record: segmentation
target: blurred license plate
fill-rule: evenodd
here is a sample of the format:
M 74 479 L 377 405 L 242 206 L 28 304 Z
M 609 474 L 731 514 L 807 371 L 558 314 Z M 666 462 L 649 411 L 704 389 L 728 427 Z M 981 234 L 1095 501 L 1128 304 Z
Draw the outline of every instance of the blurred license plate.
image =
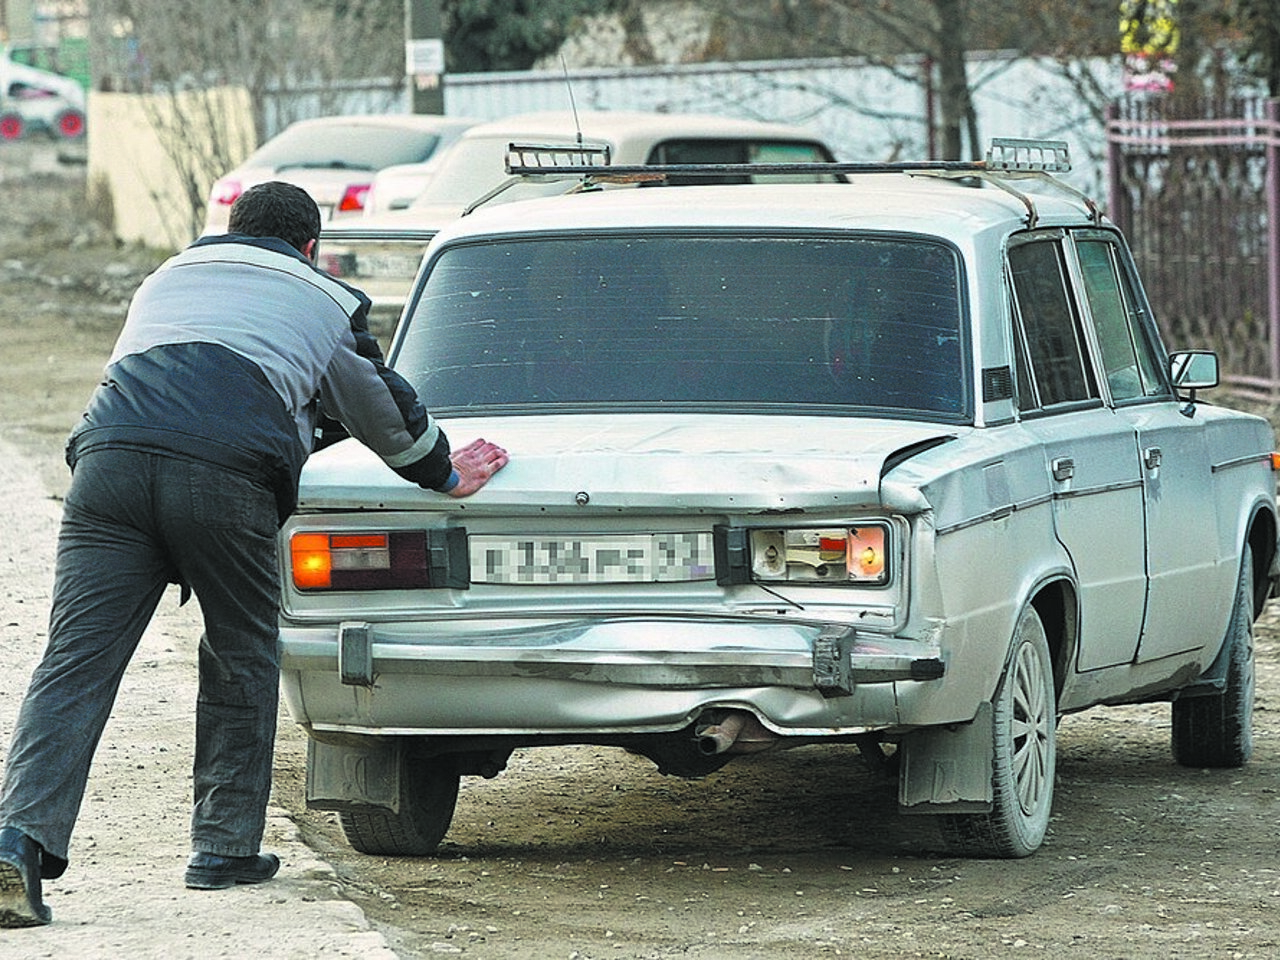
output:
M 355 260 L 355 275 L 359 277 L 380 278 L 400 278 L 411 279 L 415 276 L 422 259 L 422 248 L 418 248 L 414 253 L 369 253 L 357 254 Z
M 715 575 L 713 539 L 710 532 L 580 536 L 575 538 L 470 536 L 471 582 L 498 584 L 571 584 L 649 582 L 683 582 L 713 579 Z

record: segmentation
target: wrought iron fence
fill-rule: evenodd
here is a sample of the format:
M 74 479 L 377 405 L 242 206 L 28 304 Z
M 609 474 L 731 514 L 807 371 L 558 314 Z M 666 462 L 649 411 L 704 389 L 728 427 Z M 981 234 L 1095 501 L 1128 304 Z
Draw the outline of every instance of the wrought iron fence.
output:
M 1204 347 L 1217 351 L 1222 362 L 1224 384 L 1240 395 L 1269 402 L 1280 401 L 1280 100 L 1232 99 L 1203 105 L 1194 113 L 1181 113 L 1162 101 L 1136 100 L 1113 105 L 1108 120 L 1109 213 L 1127 235 L 1163 335 L 1173 348 Z

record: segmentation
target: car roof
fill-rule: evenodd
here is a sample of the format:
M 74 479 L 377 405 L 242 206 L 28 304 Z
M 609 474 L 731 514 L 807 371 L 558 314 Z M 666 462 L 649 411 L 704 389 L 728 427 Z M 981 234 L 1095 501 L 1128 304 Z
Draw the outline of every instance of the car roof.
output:
M 658 113 L 634 111 L 542 111 L 510 116 L 474 125 L 463 135 L 463 139 L 506 137 L 551 137 L 559 140 L 574 139 L 580 131 L 585 140 L 620 142 L 642 139 L 646 142 L 676 138 L 687 139 L 751 138 L 820 141 L 818 134 L 796 125 L 701 114 Z
M 729 186 L 683 186 L 679 190 L 623 189 L 586 192 L 482 208 L 446 226 L 437 236 L 437 244 L 468 236 L 538 232 L 625 229 L 791 229 L 909 233 L 939 237 L 963 245 L 975 235 L 991 230 L 1009 232 L 1028 225 L 1028 206 L 1021 200 L 992 186 L 979 189 L 936 177 L 899 173 L 851 174 L 848 183 L 804 184 L 741 184 Z M 1095 222 L 1082 202 L 1019 185 L 1033 200 L 1038 225 L 1083 225 Z
M 355 126 L 363 125 L 420 129 L 425 130 L 450 129 L 465 126 L 474 126 L 478 121 L 472 118 L 426 114 L 351 114 L 312 118 L 296 121 L 284 129 L 292 127 Z

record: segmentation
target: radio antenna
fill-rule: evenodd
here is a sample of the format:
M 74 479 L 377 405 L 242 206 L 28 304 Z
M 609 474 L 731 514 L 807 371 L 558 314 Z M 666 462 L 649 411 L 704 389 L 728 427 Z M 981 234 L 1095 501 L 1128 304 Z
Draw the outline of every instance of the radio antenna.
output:
M 583 136 L 570 80 L 567 68 L 567 61 L 562 53 L 560 57 L 567 91 L 574 120 L 577 142 L 578 146 L 583 146 Z

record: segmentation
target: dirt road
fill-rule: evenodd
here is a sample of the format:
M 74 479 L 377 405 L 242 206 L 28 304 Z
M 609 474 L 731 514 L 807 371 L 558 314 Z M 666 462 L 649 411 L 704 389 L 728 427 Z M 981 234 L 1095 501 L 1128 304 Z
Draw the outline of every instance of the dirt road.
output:
M 358 904 L 386 943 L 404 957 L 458 954 L 477 958 L 729 958 L 920 957 L 960 960 L 1034 956 L 1084 960 L 1277 957 L 1280 947 L 1280 612 L 1273 603 L 1260 627 L 1255 760 L 1241 771 L 1187 771 L 1170 760 L 1168 705 L 1099 710 L 1063 719 L 1057 795 L 1049 837 L 1038 855 L 1023 861 L 963 861 L 928 854 L 931 822 L 895 814 L 893 784 L 865 767 L 852 747 L 810 748 L 743 759 L 699 782 L 661 777 L 648 762 L 614 750 L 581 748 L 518 752 L 509 770 L 493 781 L 465 780 L 452 830 L 438 857 L 420 861 L 361 857 L 345 846 L 333 816 L 302 809 L 303 740 L 286 721 L 280 736 L 275 801 L 334 874 L 320 885 Z M 132 287 L 155 261 L 155 253 L 115 249 L 83 222 L 82 184 L 75 171 L 33 176 L 29 168 L 3 184 L 10 215 L 0 227 L 0 439 L 14 445 L 30 482 L 16 496 L 57 496 L 66 487 L 59 446 L 101 369 Z M 128 787 L 171 796 L 165 817 L 185 819 L 185 712 L 158 709 L 118 716 L 107 733 L 132 762 L 105 765 L 88 804 L 111 812 L 79 839 L 84 884 L 111 877 L 121 909 L 149 895 L 152 882 L 126 855 L 147 826 L 128 806 Z M 193 679 L 195 623 L 188 612 L 173 610 L 158 649 L 134 663 L 130 683 L 147 684 L 152 671 Z M 23 643 L 40 597 L 28 574 L 11 563 L 0 591 L 6 644 Z M 86 938 L 108 922 L 106 911 L 74 912 L 69 895 L 62 902 L 70 922 L 84 923 Z M 288 883 L 306 882 L 306 853 L 290 846 L 284 873 Z M 312 921 L 299 888 L 280 885 L 275 896 L 293 899 L 302 933 Z M 180 939 L 156 943 L 154 955 L 203 956 Z M 288 956 L 275 932 L 260 956 Z M 0 716 L 12 715 L 12 682 L 0 700 Z M 179 846 L 164 853 L 178 865 L 186 850 Z M 52 538 L 51 520 L 30 535 Z M 275 836 L 288 843 L 287 820 Z M 168 892 L 182 910 L 181 889 Z

